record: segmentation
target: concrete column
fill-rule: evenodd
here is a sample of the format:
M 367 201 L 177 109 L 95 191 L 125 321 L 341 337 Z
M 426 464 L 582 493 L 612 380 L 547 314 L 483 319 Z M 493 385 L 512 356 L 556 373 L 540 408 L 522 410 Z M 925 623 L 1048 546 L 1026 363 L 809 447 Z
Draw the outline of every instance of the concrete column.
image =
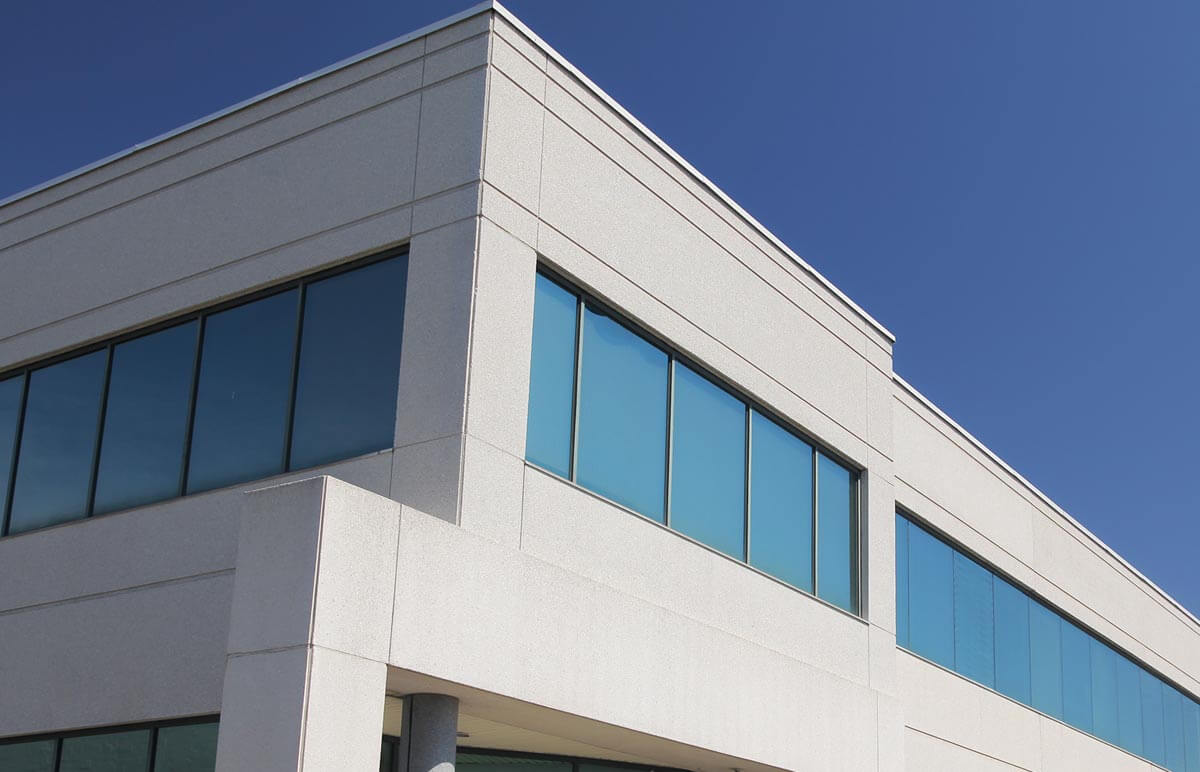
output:
M 401 772 L 454 772 L 457 740 L 457 724 L 459 701 L 454 697 L 436 694 L 415 694 L 405 697 L 404 753 L 401 762 Z
M 379 766 L 399 527 L 399 507 L 393 502 L 326 476 L 250 492 L 245 500 L 235 571 L 216 767 L 218 772 L 376 772 Z

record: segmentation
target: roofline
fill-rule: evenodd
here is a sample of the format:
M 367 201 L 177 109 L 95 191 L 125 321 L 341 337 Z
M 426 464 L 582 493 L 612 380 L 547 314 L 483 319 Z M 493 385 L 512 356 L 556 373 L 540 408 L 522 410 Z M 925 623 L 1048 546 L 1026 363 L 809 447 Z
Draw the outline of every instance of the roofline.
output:
M 106 157 L 0 200 L 0 208 L 36 194 L 238 111 L 305 83 L 349 66 L 488 11 L 495 12 L 516 28 L 549 57 L 584 85 L 649 141 L 787 256 L 890 343 L 895 344 L 895 335 L 791 249 L 787 245 L 617 102 L 496 0 L 485 0 L 472 7 L 380 45 L 213 113 Z
M 1196 626 L 1200 628 L 1200 619 L 1140 571 L 1018 472 L 981 441 L 970 433 L 914 387 L 897 374 L 893 373 L 893 382 L 951 427 L 961 436 L 1015 479 L 1058 515 L 1080 531 L 1095 544 L 1158 594 L 1171 605 L 1181 612 Z

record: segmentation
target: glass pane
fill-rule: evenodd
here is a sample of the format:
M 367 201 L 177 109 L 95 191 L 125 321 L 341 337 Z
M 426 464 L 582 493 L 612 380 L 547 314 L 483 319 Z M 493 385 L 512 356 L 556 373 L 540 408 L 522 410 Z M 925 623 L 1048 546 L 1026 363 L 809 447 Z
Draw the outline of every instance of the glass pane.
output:
M 0 770 L 7 772 L 53 772 L 56 746 L 54 739 L 0 745 Z
M 1173 772 L 1185 772 L 1186 765 L 1183 729 L 1183 707 L 1184 699 L 1178 691 L 1169 685 L 1163 684 L 1163 691 L 1164 733 L 1165 741 L 1165 766 Z
M 159 729 L 155 754 L 154 772 L 212 772 L 215 768 L 217 746 L 218 726 L 217 722 L 166 727 Z
M 31 375 L 16 476 L 9 533 L 16 533 L 67 521 L 85 516 L 87 507 L 108 351 L 101 350 L 34 371 Z
M 674 529 L 738 559 L 745 559 L 746 431 L 746 409 L 745 404 L 683 365 L 675 363 L 673 382 L 674 386 L 670 516 L 670 525 Z
M 995 685 L 994 652 L 994 623 L 992 577 L 989 571 L 961 553 L 955 552 L 953 559 L 954 577 L 954 613 L 955 669 L 965 676 L 990 687 Z
M 1118 656 L 1116 666 L 1118 695 L 1119 745 L 1133 753 L 1141 755 L 1143 747 L 1140 679 L 1141 669 L 1131 661 L 1122 656 Z
M 1046 714 L 1058 718 L 1063 718 L 1061 624 L 1059 616 L 1035 601 L 1030 601 L 1030 612 L 1031 690 L 1032 706 Z
M 473 772 L 572 772 L 571 762 L 548 759 L 526 758 L 515 755 L 495 755 L 480 753 L 470 753 L 458 752 L 455 769 Z M 581 772 L 589 765 L 581 765 Z
M 1064 620 L 1062 626 L 1063 720 L 1084 731 L 1092 732 L 1091 669 L 1090 664 L 1090 636 L 1074 625 Z
M 89 735 L 63 739 L 59 772 L 128 772 L 145 769 L 148 763 L 150 730 L 135 730 L 137 731 Z
M 1093 717 L 1093 732 L 1099 737 L 1114 744 L 1119 743 L 1120 736 L 1119 727 L 1116 664 L 1118 656 L 1111 648 L 1092 637 L 1091 642 L 1091 662 Z
M 612 319 L 590 307 L 585 307 L 584 318 L 577 457 L 577 481 L 583 486 L 649 517 L 662 521 L 664 510 L 667 431 L 668 356 Z
M 0 527 L 3 526 L 4 509 L 6 505 L 18 423 L 20 419 L 20 405 L 24 383 L 24 376 L 16 376 L 0 382 Z
M 540 274 L 536 277 L 526 449 L 527 460 L 565 478 L 570 478 L 570 458 L 573 426 L 572 415 L 574 402 L 577 316 L 577 297 Z
M 844 467 L 818 452 L 817 471 L 817 591 L 818 596 L 848 611 L 857 612 L 857 573 L 854 475 Z
M 94 511 L 98 513 L 127 508 L 179 495 L 194 367 L 198 322 L 190 322 L 115 346 L 106 408 Z
M 381 746 L 380 763 L 379 768 L 380 772 L 393 772 L 395 763 L 395 743 L 389 740 L 383 740 Z
M 1185 755 L 1187 772 L 1200 772 L 1200 705 L 1189 699 L 1185 698 L 1183 704 L 1183 722 Z
M 912 651 L 930 660 L 949 668 L 954 666 L 953 607 L 953 565 L 951 548 L 922 529 L 909 525 L 909 588 L 910 594 L 909 611 L 910 623 L 909 634 Z
M 1031 703 L 1031 683 L 1029 598 L 1021 591 L 998 577 L 994 577 L 995 625 L 995 652 L 996 690 L 1027 705 Z
M 909 525 L 906 519 L 897 514 L 896 519 L 896 585 L 897 645 L 905 648 L 909 647 L 909 554 L 908 539 Z
M 188 492 L 205 490 L 282 473 L 284 446 L 296 330 L 298 290 L 291 290 L 211 315 L 206 318 L 187 485 Z
M 404 307 L 407 257 L 396 257 L 309 284 L 306 288 L 290 465 L 295 470 L 393 447 Z
M 761 414 L 753 411 L 751 436 L 750 563 L 756 567 L 810 593 L 813 588 L 812 505 L 813 489 L 812 470 L 813 448 Z
M 1141 692 L 1143 735 L 1143 753 L 1144 757 L 1160 765 L 1165 764 L 1165 747 L 1162 685 L 1158 678 L 1145 671 L 1141 671 Z

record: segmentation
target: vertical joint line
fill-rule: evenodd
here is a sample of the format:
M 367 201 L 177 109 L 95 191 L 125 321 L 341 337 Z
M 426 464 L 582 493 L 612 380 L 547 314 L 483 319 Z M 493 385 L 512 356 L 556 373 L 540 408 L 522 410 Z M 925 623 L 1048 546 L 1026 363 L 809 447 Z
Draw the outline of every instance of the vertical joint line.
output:
M 819 467 L 818 460 L 819 452 L 814 445 L 811 455 L 811 469 L 812 489 L 811 493 L 812 511 L 812 587 L 814 596 L 820 597 L 818 581 L 819 571 L 819 481 L 818 477 Z
M 671 494 L 673 465 L 674 425 L 675 401 L 674 397 L 676 358 L 668 353 L 667 388 L 667 399 L 666 452 L 664 476 L 663 522 L 667 527 L 671 527 L 671 513 L 672 499 Z
M 201 315 L 196 318 L 197 325 L 196 346 L 194 354 L 191 387 L 189 398 L 187 423 L 184 443 L 183 456 L 179 478 L 179 496 L 187 494 L 187 487 L 197 402 L 201 363 L 207 316 Z
M 577 483 L 579 418 L 581 399 L 582 375 L 583 333 L 585 302 L 581 295 L 576 294 L 575 357 L 574 361 L 573 392 L 568 472 L 569 480 Z
M 294 346 L 286 426 L 283 447 L 282 472 L 290 471 L 292 443 L 295 419 L 295 411 L 300 361 L 300 351 L 301 347 L 304 315 L 308 282 L 300 283 L 298 294 L 296 326 L 294 341 Z
M 98 478 L 99 463 L 106 416 L 115 346 L 110 343 L 106 348 L 106 358 L 105 369 L 100 401 L 99 412 L 96 423 L 96 436 L 94 441 L 87 499 L 85 507 L 84 517 L 89 517 L 93 514 Z
M 31 373 L 27 371 L 21 376 L 23 380 L 17 414 L 17 423 L 11 450 L 12 454 L 10 461 L 8 483 L 0 511 L 0 536 L 7 535 L 10 526 L 11 510 L 15 494 L 17 470 L 27 403 Z
M 751 544 L 750 540 L 751 526 L 751 494 L 752 456 L 752 410 L 748 402 L 745 406 L 744 498 L 744 533 L 743 554 L 745 563 L 750 564 L 751 554 Z

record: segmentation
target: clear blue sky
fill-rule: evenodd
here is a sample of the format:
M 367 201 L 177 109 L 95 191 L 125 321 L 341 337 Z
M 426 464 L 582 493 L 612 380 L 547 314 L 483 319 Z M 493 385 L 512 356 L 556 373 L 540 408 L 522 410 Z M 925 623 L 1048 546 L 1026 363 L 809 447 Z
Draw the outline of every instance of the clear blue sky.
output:
M 1200 612 L 1200 358 L 1196 314 L 1200 292 L 1200 4 L 1182 1 L 1072 0 L 707 3 L 700 0 L 512 0 L 507 4 L 530 26 L 897 335 L 896 370 L 1180 601 Z M 0 49 L 0 197 L 9 195 L 462 9 L 471 3 L 402 0 L 145 2 L 9 4 Z

